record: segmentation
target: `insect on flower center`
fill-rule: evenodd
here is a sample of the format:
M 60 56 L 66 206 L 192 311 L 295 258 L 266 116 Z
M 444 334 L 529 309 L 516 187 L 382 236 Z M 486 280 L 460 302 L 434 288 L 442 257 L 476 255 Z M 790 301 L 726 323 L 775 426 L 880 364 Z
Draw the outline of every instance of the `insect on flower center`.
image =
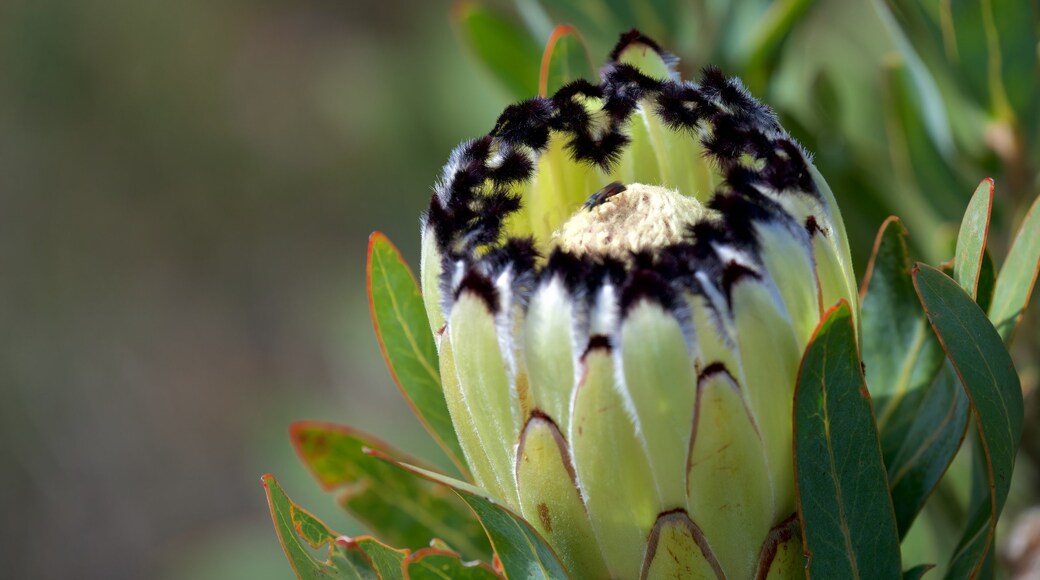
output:
M 685 237 L 688 227 L 701 219 L 708 210 L 694 198 L 664 187 L 635 183 L 623 187 L 613 183 L 589 200 L 585 208 L 572 215 L 553 235 L 553 243 L 568 252 L 577 255 L 604 256 L 626 261 L 632 253 L 651 250 L 679 242 Z

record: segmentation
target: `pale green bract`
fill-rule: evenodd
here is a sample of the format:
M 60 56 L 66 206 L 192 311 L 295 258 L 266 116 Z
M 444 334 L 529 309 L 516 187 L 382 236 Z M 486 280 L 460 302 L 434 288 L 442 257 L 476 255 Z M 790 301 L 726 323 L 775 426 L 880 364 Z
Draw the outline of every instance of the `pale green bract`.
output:
M 586 578 L 686 577 L 791 578 L 804 576 L 793 467 L 792 403 L 801 357 L 823 313 L 844 299 L 858 327 L 858 297 L 843 223 L 831 191 L 770 110 L 752 98 L 739 81 L 707 68 L 697 83 L 679 80 L 673 57 L 636 32 L 622 38 L 596 85 L 581 81 L 565 85 L 555 96 L 524 101 L 505 110 L 491 134 L 459 146 L 447 164 L 423 222 L 421 287 L 438 350 L 444 395 L 465 461 L 478 487 L 525 519 L 548 541 L 572 576 Z

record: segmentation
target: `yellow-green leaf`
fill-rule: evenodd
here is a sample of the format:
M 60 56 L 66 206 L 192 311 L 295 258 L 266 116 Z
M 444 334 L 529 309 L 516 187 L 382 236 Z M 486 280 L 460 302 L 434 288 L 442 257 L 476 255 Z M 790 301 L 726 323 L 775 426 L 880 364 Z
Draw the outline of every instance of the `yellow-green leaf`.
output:
M 454 430 L 441 386 L 436 347 L 429 329 L 421 292 L 414 276 L 397 249 L 384 234 L 376 232 L 370 235 L 367 264 L 367 286 L 371 313 L 376 333 L 384 358 L 397 385 L 419 419 L 456 465 L 465 473 L 465 461 Z
M 318 422 L 297 422 L 291 427 L 291 440 L 300 458 L 327 491 L 340 490 L 339 502 L 350 513 L 370 529 L 395 545 L 411 549 L 425 548 L 435 536 L 443 539 L 470 558 L 487 558 L 491 551 L 479 523 L 456 497 L 442 488 L 406 474 L 382 461 L 366 454 L 365 449 L 374 449 L 402 460 L 410 460 L 380 440 L 350 428 Z

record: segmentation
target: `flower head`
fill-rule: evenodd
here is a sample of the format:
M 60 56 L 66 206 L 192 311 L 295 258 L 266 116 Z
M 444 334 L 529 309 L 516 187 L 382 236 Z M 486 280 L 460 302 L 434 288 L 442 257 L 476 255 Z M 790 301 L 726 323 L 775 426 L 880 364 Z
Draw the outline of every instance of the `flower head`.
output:
M 824 310 L 842 298 L 855 305 L 856 291 L 844 228 L 831 191 L 770 109 L 752 98 L 739 81 L 706 68 L 697 83 L 678 79 L 674 58 L 634 31 L 622 37 L 596 84 L 576 80 L 549 97 L 538 97 L 507 107 L 489 134 L 461 145 L 452 153 L 423 221 L 422 284 L 432 330 L 437 333 L 445 398 L 475 482 L 537 526 L 575 574 L 590 577 L 657 575 L 680 569 L 745 579 L 760 571 L 799 571 L 792 463 L 792 397 L 801 354 Z

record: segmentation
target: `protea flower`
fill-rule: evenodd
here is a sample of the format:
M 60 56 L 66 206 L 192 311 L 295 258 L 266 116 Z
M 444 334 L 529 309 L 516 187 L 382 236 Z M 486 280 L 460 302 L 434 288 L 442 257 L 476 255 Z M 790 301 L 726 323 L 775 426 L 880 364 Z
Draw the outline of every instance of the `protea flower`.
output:
M 506 108 L 489 135 L 461 144 L 450 157 L 423 221 L 421 284 L 431 327 L 437 338 L 444 394 L 468 465 L 477 484 L 532 523 L 548 540 L 570 571 L 579 577 L 794 577 L 803 575 L 792 459 L 792 399 L 801 355 L 824 311 L 840 300 L 858 303 L 844 226 L 830 190 L 801 147 L 780 126 L 773 112 L 750 96 L 740 81 L 709 67 L 696 83 L 677 78 L 674 58 L 634 31 L 621 39 L 597 83 L 572 81 L 551 97 L 534 98 Z

